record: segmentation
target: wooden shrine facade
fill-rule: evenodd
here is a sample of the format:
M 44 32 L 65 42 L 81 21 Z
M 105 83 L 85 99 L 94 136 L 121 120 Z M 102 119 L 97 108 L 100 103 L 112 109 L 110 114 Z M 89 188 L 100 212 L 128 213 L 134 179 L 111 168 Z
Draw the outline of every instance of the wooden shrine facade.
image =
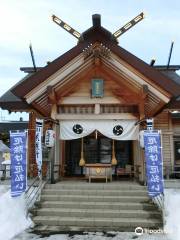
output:
M 29 124 L 29 165 L 35 162 L 34 149 L 35 151 L 34 141 L 35 135 L 34 133 L 36 116 L 44 119 L 47 124 L 46 129 L 50 126 L 56 131 L 56 138 L 54 152 L 55 163 L 60 165 L 58 175 L 63 176 L 66 163 L 66 142 L 59 139 L 59 122 L 66 120 L 135 120 L 142 130 L 146 127 L 145 120 L 148 118 L 154 118 L 155 128 L 162 130 L 164 159 L 164 165 L 173 167 L 175 159 L 174 154 L 174 138 L 178 139 L 180 136 L 180 123 L 179 118 L 173 118 L 172 111 L 180 111 L 180 102 L 178 97 L 180 94 L 180 84 L 161 72 L 159 69 L 149 65 L 119 46 L 117 41 L 110 32 L 101 26 L 99 20 L 99 24 L 93 22 L 93 26 L 82 34 L 83 37 L 76 46 L 46 66 L 40 69 L 36 72 L 30 73 L 9 91 L 0 98 L 0 107 L 12 111 L 25 111 L 30 113 Z M 130 150 L 133 156 L 133 164 L 139 167 L 140 171 L 137 171 L 137 176 L 140 180 L 144 180 L 144 165 L 143 150 L 140 149 L 138 140 L 132 141 Z M 92 80 L 103 80 L 102 95 L 97 97 L 93 96 Z M 169 71 L 176 72 L 170 68 Z

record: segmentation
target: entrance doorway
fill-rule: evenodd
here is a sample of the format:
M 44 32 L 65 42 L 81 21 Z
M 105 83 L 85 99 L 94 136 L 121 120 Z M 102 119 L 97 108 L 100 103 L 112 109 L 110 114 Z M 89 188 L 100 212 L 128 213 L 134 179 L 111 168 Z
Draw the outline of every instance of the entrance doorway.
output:
M 86 163 L 111 163 L 112 155 L 112 139 L 110 139 L 102 135 L 97 137 L 97 140 L 94 135 L 95 134 L 93 134 L 84 138 L 84 158 Z M 79 163 L 81 152 L 81 139 L 78 139 L 74 140 L 66 141 L 66 145 L 65 150 L 66 148 L 65 161 L 66 166 L 65 170 L 66 176 L 80 175 L 81 173 L 81 167 L 79 167 Z M 126 165 L 133 165 L 133 162 L 132 141 L 115 141 L 115 153 L 117 161 L 117 165 L 116 168 L 125 168 Z

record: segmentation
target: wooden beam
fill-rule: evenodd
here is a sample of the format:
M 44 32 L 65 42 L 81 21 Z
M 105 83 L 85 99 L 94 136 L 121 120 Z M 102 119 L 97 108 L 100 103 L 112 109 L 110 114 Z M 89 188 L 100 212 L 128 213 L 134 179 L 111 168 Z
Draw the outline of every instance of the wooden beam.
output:
M 49 102 L 51 104 L 55 104 L 57 102 L 56 95 L 54 88 L 51 86 L 47 86 L 48 103 Z
M 142 90 L 141 91 L 143 100 L 144 99 L 146 99 L 148 95 L 149 91 L 149 90 L 147 85 L 142 85 Z
M 99 120 L 104 119 L 137 119 L 137 118 L 136 114 L 130 113 L 115 113 L 109 114 L 109 113 L 107 114 L 57 114 L 56 117 L 57 120 L 76 120 L 80 119 L 85 120 L 91 120 L 95 119 Z
M 138 105 L 140 120 L 141 120 L 145 118 L 145 110 L 144 99 L 141 99 Z
M 55 104 L 53 104 L 51 108 L 51 118 L 55 120 L 56 120 L 57 110 L 57 105 Z
M 148 86 L 146 85 L 142 85 L 142 87 L 139 93 L 139 105 L 138 103 L 139 112 L 140 120 L 141 120 L 147 117 L 145 111 L 145 106 L 148 95 L 149 89 L 148 91 Z
M 162 101 L 160 101 L 158 105 L 157 103 L 157 105 L 154 109 L 154 110 L 150 112 L 149 117 L 153 117 L 159 112 L 160 112 L 161 109 L 163 109 L 163 107 L 167 104 Z
M 28 175 L 31 177 L 37 176 L 37 168 L 35 156 L 35 142 L 36 118 L 36 113 L 33 111 L 29 113 L 29 117 L 28 130 Z
M 41 114 L 43 116 L 49 117 L 49 112 L 48 112 L 41 108 L 43 107 L 39 106 L 39 104 L 33 102 L 33 103 L 30 104 L 34 107 L 32 108 L 36 108 L 34 109 Z

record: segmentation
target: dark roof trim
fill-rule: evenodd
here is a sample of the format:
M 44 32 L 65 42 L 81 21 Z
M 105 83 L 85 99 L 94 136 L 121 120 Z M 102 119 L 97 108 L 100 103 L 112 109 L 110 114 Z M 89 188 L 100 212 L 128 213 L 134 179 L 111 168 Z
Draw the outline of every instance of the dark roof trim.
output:
M 180 101 L 171 101 L 168 105 L 168 109 L 179 109 L 180 111 Z
M 26 110 L 30 108 L 30 106 L 23 100 L 14 95 L 11 91 L 12 90 L 7 91 L 0 99 L 0 107 L 3 109 L 7 110 L 12 111 L 12 109 L 17 110 L 18 112 L 18 110 L 22 111 L 26 109 Z
M 165 76 L 160 72 L 155 69 L 137 57 L 130 53 L 126 50 L 116 45 L 111 45 L 110 47 L 111 51 L 112 51 L 122 59 L 146 77 L 159 86 L 163 89 L 170 93 L 173 96 L 178 96 L 180 93 L 180 86 L 170 79 Z
M 28 103 L 22 102 L 0 102 L 0 106 L 2 109 L 10 111 L 10 112 L 15 111 L 21 111 L 19 112 L 28 111 L 26 110 L 31 109 L 30 105 L 26 104 Z
M 25 73 L 34 73 L 37 71 L 41 70 L 43 67 L 36 67 L 36 71 L 34 69 L 34 67 L 22 67 L 21 66 L 20 71 L 23 71 Z
M 29 77 L 26 81 L 22 82 L 14 88 L 13 87 L 12 92 L 16 95 L 20 97 L 23 97 L 30 91 L 45 80 L 46 79 L 57 71 L 69 62 L 76 56 L 80 54 L 85 46 L 85 44 L 81 44 L 81 43 L 78 45 L 79 47 L 76 46 L 56 59 L 52 62 L 34 74 Z
M 171 71 L 176 71 L 180 70 L 180 65 L 170 65 L 167 69 L 167 65 L 153 65 L 154 68 L 158 70 L 161 70 L 166 71 L 164 70 Z

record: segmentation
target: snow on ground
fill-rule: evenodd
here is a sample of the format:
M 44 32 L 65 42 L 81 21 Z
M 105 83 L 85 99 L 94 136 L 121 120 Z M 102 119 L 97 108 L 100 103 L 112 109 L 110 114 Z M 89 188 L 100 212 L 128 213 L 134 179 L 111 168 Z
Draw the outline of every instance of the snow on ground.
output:
M 174 189 L 166 189 L 165 192 L 165 225 L 164 230 L 169 233 L 170 237 L 170 239 L 175 240 L 180 240 L 180 190 Z
M 19 196 L 21 197 L 12 198 L 10 194 L 9 186 L 7 185 L 5 186 L 0 186 L 0 239 L 5 240 L 9 240 L 26 229 L 32 225 L 32 221 L 28 218 L 26 218 L 25 202 L 24 195 Z
M 134 233 L 130 233 L 110 232 L 105 234 L 100 232 L 96 233 L 84 233 L 81 235 L 57 234 L 48 236 L 44 236 L 36 235 L 24 230 L 31 226 L 32 226 L 32 221 L 28 218 L 26 218 L 25 203 L 24 196 L 16 198 L 11 198 L 10 194 L 9 185 L 0 186 L 0 240 L 11 240 L 9 239 L 18 240 L 128 240 L 132 239 L 145 240 L 180 240 L 180 190 L 176 190 L 172 189 L 165 190 L 165 207 L 166 211 L 165 218 L 165 232 L 168 232 L 170 234 L 155 233 L 157 234 L 149 234 L 145 233 L 139 236 Z
M 0 185 L 0 197 L 6 192 L 8 191 L 9 187 L 8 185 Z

